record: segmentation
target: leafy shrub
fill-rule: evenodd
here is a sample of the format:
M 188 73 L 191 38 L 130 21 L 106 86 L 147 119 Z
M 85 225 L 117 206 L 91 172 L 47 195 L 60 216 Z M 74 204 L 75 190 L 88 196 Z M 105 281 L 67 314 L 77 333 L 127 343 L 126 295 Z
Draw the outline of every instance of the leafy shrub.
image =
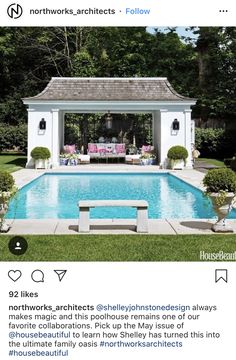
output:
M 15 146 L 19 148 L 19 150 L 23 151 L 25 154 L 27 150 L 27 126 L 26 124 L 22 124 L 18 126 L 17 126 L 15 130 Z
M 14 179 L 12 175 L 6 171 L 0 171 L 0 192 L 6 192 L 11 191 L 15 183 Z
M 31 151 L 31 155 L 34 160 L 38 160 L 40 159 L 45 160 L 50 158 L 51 156 L 51 154 L 48 148 L 44 147 L 36 147 Z
M 200 151 L 202 157 L 214 157 L 212 158 L 222 157 L 222 153 L 221 153 L 225 143 L 225 131 L 224 129 L 202 128 L 195 128 L 195 144 L 196 148 Z
M 206 188 L 206 192 L 209 193 L 215 192 L 216 193 L 223 191 L 236 193 L 236 175 L 231 169 L 225 168 L 221 168 L 219 169 L 215 169 L 208 171 L 203 180 L 203 183 Z
M 26 152 L 27 146 L 27 125 L 25 124 L 21 124 L 17 126 L 13 126 L 4 124 L 0 124 L 0 151 L 5 150 L 11 150 L 15 148 L 17 148 L 21 151 Z
M 167 157 L 172 160 L 186 160 L 188 156 L 188 152 L 186 148 L 182 146 L 178 145 L 170 148 L 168 152 Z

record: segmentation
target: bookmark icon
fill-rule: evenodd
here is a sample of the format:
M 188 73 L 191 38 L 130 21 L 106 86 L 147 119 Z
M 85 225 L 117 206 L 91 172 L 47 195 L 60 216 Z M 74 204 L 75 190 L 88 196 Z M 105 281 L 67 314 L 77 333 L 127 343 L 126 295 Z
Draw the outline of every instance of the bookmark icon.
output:
M 228 283 L 228 270 L 226 269 L 216 269 L 215 272 L 215 283 L 217 283 L 217 282 L 222 280 L 223 281 L 227 283 Z

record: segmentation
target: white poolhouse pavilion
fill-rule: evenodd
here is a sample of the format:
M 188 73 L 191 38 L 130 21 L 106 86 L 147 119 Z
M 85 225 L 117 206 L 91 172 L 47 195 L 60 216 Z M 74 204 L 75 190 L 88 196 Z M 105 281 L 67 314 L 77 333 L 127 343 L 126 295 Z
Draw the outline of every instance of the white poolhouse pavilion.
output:
M 33 97 L 23 99 L 24 104 L 28 105 L 28 156 L 27 167 L 32 167 L 33 165 L 30 154 L 32 149 L 37 146 L 43 146 L 48 148 L 51 153 L 51 164 L 54 168 L 59 165 L 59 155 L 64 145 L 64 118 L 66 113 L 106 113 L 109 111 L 112 113 L 152 113 L 152 134 L 154 147 L 157 151 L 159 164 L 164 168 L 167 166 L 167 152 L 170 147 L 176 145 L 183 145 L 188 151 L 189 155 L 186 166 L 192 167 L 191 150 L 191 144 L 194 143 L 194 121 L 191 120 L 191 106 L 195 104 L 195 100 L 179 95 L 172 87 L 166 78 L 78 78 L 74 77 L 70 78 L 61 78 L 52 78 L 45 89 L 39 94 Z M 40 123 L 44 122 L 45 129 L 40 129 Z

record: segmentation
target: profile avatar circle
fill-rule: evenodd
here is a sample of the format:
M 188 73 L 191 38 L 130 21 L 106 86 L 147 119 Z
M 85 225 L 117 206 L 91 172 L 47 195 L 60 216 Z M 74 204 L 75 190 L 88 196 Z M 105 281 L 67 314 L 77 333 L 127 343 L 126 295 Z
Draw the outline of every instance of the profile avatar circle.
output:
M 7 11 L 8 16 L 13 19 L 18 19 L 23 13 L 23 9 L 21 5 L 14 3 L 12 3 L 12 4 L 8 6 Z
M 13 254 L 16 255 L 22 255 L 27 251 L 28 245 L 28 244 L 25 238 L 20 236 L 16 236 L 12 238 L 11 239 L 8 244 L 9 251 Z

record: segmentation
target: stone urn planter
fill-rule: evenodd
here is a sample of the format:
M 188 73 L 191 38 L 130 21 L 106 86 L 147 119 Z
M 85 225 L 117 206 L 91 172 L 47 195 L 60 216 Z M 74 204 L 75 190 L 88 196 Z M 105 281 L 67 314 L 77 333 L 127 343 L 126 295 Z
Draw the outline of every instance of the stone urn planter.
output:
M 35 161 L 35 169 L 48 169 L 49 165 L 49 163 L 47 159 L 38 159 L 36 160 Z
M 217 193 L 210 193 L 209 196 L 212 202 L 214 210 L 217 215 L 218 218 L 216 223 L 212 226 L 212 230 L 215 232 L 220 232 L 224 233 L 225 232 L 233 232 L 233 230 L 231 226 L 226 223 L 226 219 L 225 219 L 231 210 L 232 208 L 232 204 L 235 197 L 235 193 L 226 193 L 225 195 Z M 220 196 L 222 199 L 219 201 Z
M 206 195 L 210 198 L 212 202 L 213 208 L 218 218 L 216 223 L 212 227 L 212 231 L 221 233 L 228 232 L 233 232 L 233 230 L 226 222 L 226 218 L 232 208 L 235 197 L 236 191 L 236 175 L 231 169 L 225 168 L 220 168 L 218 169 L 209 170 L 203 179 L 203 183 L 206 188 Z
M 10 227 L 6 222 L 4 218 L 7 212 L 8 208 L 8 203 L 10 199 L 11 195 L 11 193 L 9 192 L 1 192 L 0 195 L 0 232 L 7 232 L 10 228 Z
M 185 166 L 185 164 L 184 160 L 180 159 L 181 160 L 170 160 L 170 168 L 174 170 L 183 170 Z

